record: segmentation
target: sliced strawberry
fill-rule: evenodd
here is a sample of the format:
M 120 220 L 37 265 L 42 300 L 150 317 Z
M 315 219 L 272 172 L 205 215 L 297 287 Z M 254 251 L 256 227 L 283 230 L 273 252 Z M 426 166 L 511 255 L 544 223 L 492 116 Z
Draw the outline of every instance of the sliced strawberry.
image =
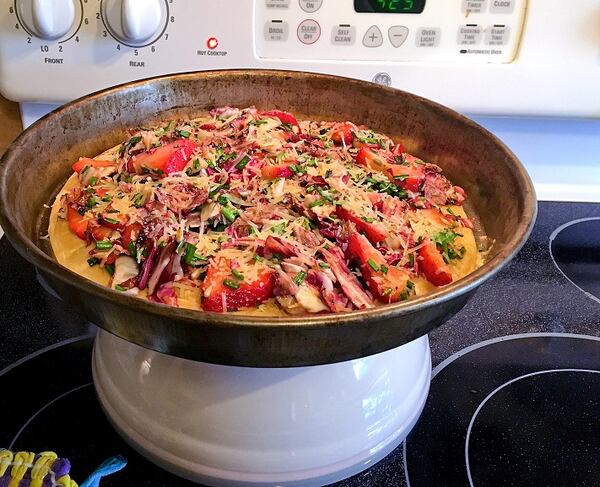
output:
M 82 216 L 75 208 L 70 205 L 67 208 L 67 219 L 70 230 L 82 240 L 86 240 L 86 233 L 88 226 L 89 222 L 92 218 Z
M 349 256 L 357 259 L 360 263 L 360 267 L 361 273 L 371 292 L 378 300 L 384 303 L 389 303 L 396 302 L 407 297 L 408 293 L 407 288 L 407 284 L 409 280 L 409 274 L 403 270 L 393 266 L 389 266 L 381 253 L 371 245 L 371 243 L 364 236 L 354 232 L 350 237 L 347 251 Z
M 103 212 L 101 215 L 101 224 L 109 228 L 120 231 L 124 229 L 129 218 L 125 215 L 120 213 L 113 213 Z
M 95 241 L 107 240 L 112 233 L 114 229 L 105 226 L 96 220 L 92 220 L 88 227 L 89 232 Z
M 353 133 L 354 127 L 350 124 L 346 122 L 334 125 L 331 131 L 331 138 L 333 142 L 339 145 L 343 145 L 350 146 L 353 142 L 354 137 Z
M 263 166 L 261 169 L 261 174 L 263 179 L 289 178 L 293 177 L 293 172 L 290 168 L 290 164 L 278 164 L 280 165 Z
M 209 266 L 206 276 L 202 285 L 203 298 L 202 303 L 202 308 L 207 311 L 223 312 L 223 300 L 227 311 L 234 311 L 244 308 L 256 306 L 273 296 L 275 277 L 271 269 L 264 267 L 259 271 L 258 278 L 252 282 L 241 281 L 232 275 L 230 263 L 225 259 L 220 259 Z
M 150 150 L 134 156 L 128 161 L 128 170 L 131 172 L 142 173 L 144 169 L 158 171 L 168 175 L 174 172 L 178 172 L 183 170 L 190 159 L 197 146 L 194 142 L 186 139 L 181 139 Z
M 415 164 L 406 165 L 402 164 L 388 164 L 386 170 L 388 177 L 398 186 L 404 189 L 414 192 L 418 192 L 425 178 L 425 173 L 424 169 L 421 165 Z
M 434 244 L 429 240 L 425 245 L 418 250 L 418 259 L 417 259 L 420 269 L 427 280 L 436 286 L 442 286 L 451 283 L 453 279 L 449 267 L 444 261 L 443 257 Z
M 357 154 L 356 159 L 356 163 L 371 169 L 379 171 L 385 170 L 389 164 L 372 148 L 368 147 L 362 147 Z
M 291 114 L 287 112 L 276 110 L 271 111 L 263 112 L 258 113 L 262 116 L 269 117 L 273 118 L 274 117 L 279 119 L 282 124 L 288 124 L 292 126 L 296 126 L 300 130 L 299 124 L 296 118 Z
M 103 167 L 116 167 L 116 163 L 114 161 L 110 161 L 98 160 L 90 158 L 84 158 L 82 157 L 75 163 L 72 166 L 73 171 L 79 173 L 86 167 L 102 168 Z
M 336 215 L 341 219 L 345 221 L 354 223 L 359 231 L 361 231 L 365 233 L 369 241 L 373 243 L 379 243 L 387 238 L 388 232 L 382 223 L 374 221 L 370 222 L 362 218 L 357 216 L 349 210 L 341 206 L 336 206 Z
M 126 225 L 122 232 L 121 236 L 122 246 L 127 249 L 132 241 L 135 244 L 137 240 L 140 232 L 143 226 L 138 222 L 135 223 Z

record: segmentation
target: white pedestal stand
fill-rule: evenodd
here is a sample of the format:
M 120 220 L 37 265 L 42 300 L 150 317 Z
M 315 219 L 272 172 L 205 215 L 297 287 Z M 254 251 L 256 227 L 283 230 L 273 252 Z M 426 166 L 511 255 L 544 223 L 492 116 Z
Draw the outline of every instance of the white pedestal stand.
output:
M 214 365 L 177 358 L 142 348 L 101 330 L 96 339 L 93 358 L 93 376 L 99 399 L 108 417 L 119 432 L 133 447 L 154 462 L 179 476 L 210 485 L 321 485 L 348 477 L 373 465 L 400 444 L 417 421 L 427 397 L 431 372 L 430 350 L 426 336 L 398 348 L 369 357 L 328 365 L 292 368 L 262 369 Z

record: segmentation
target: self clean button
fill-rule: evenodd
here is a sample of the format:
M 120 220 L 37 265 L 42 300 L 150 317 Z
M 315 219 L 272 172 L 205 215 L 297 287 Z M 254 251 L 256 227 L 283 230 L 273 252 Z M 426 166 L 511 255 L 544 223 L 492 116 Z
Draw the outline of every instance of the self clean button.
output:
M 356 28 L 348 24 L 341 24 L 337 26 L 334 26 L 332 30 L 331 41 L 332 45 L 345 45 L 349 46 L 354 44 L 356 35 Z

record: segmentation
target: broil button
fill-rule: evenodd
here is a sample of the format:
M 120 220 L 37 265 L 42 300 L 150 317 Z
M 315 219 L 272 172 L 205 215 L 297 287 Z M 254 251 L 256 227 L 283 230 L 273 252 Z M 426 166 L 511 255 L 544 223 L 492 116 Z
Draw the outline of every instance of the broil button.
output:
M 265 41 L 270 42 L 283 42 L 288 39 L 289 29 L 288 23 L 278 20 L 275 20 L 266 22 L 264 30 L 264 35 Z

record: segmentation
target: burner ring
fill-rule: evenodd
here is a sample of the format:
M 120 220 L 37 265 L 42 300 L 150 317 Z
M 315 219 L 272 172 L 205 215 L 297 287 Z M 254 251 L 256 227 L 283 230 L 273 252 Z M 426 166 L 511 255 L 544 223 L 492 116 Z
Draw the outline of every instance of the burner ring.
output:
M 509 386 L 521 380 L 535 376 L 546 374 L 571 372 L 580 373 L 585 373 L 600 374 L 600 370 L 584 369 L 576 369 L 568 368 L 566 369 L 552 369 L 533 372 L 516 377 L 506 382 L 499 386 L 485 397 L 483 401 L 479 405 L 472 416 L 466 432 L 465 447 L 464 453 L 465 459 L 466 471 L 470 487 L 476 487 L 473 481 L 470 465 L 469 451 L 470 441 L 472 430 L 478 415 L 488 401 L 494 397 L 499 392 Z
M 600 217 L 590 217 L 570 221 L 560 226 L 553 231 L 549 239 L 549 254 L 554 265 L 561 274 L 574 286 L 591 299 L 600 304 Z M 581 233 L 581 226 L 587 228 L 592 227 L 591 231 Z M 571 249 L 574 244 L 579 244 L 574 253 Z M 569 248 L 568 252 L 563 250 Z

